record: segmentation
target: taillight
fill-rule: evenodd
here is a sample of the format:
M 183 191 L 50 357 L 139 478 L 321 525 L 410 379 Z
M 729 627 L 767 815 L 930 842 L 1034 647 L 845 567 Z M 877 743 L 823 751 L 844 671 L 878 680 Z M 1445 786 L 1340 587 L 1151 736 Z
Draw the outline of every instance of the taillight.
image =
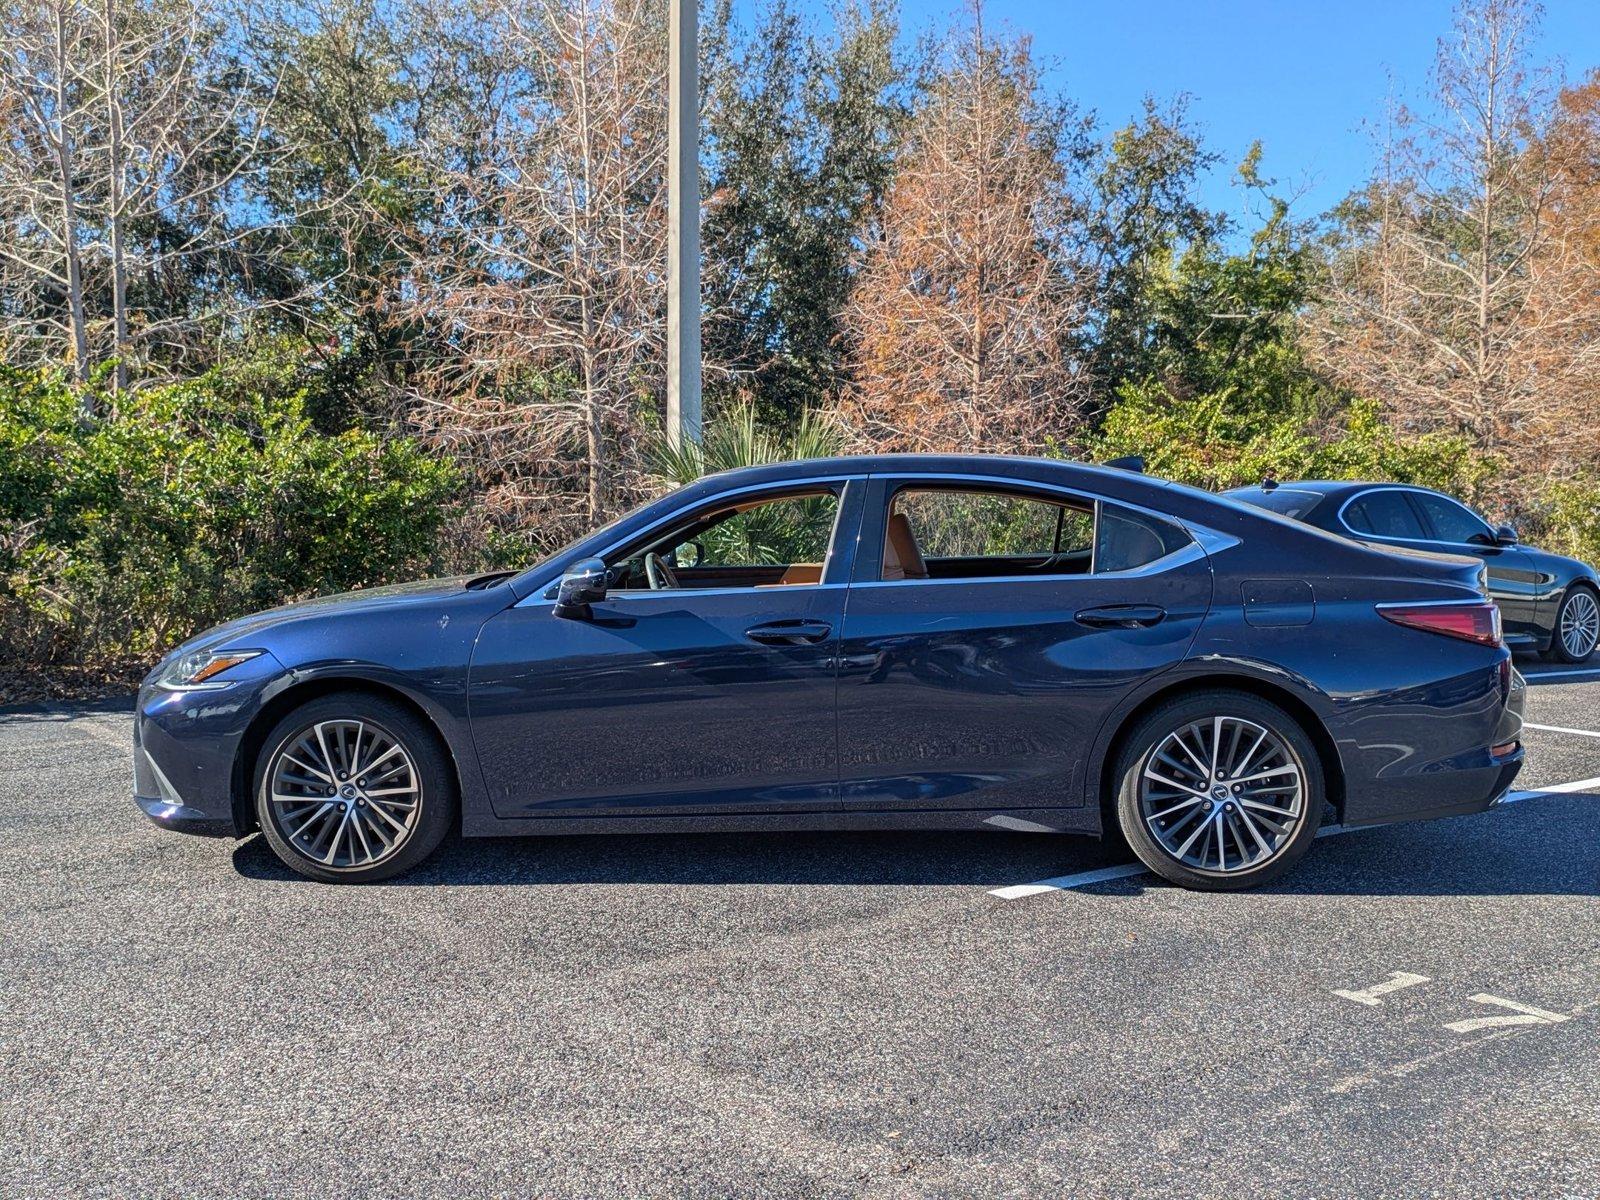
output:
M 1458 638 L 1490 646 L 1501 646 L 1501 619 L 1498 605 L 1488 601 L 1433 603 L 1429 604 L 1384 604 L 1378 606 L 1378 613 L 1392 622 L 1408 627 Z

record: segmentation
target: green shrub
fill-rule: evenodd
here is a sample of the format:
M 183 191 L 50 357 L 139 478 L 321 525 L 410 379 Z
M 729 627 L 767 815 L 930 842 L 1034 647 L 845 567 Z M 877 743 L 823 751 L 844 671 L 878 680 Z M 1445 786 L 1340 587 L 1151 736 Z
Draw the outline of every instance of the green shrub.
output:
M 1315 419 L 1302 413 L 1277 412 L 1239 403 L 1231 393 L 1213 393 L 1186 400 L 1173 399 L 1158 384 L 1125 389 L 1120 401 L 1108 411 L 1090 452 L 1096 460 L 1131 454 L 1143 455 L 1150 473 L 1215 491 L 1271 478 L 1285 481 L 1300 478 L 1357 479 L 1418 483 L 1476 501 L 1501 469 L 1498 462 L 1477 452 L 1466 437 L 1436 433 L 1407 438 L 1397 434 L 1372 402 L 1358 401 L 1333 417 Z
M 193 381 L 97 399 L 103 415 L 86 425 L 77 419 L 78 394 L 53 375 L 0 368 L 0 663 L 146 658 L 218 621 L 305 595 L 375 585 L 431 566 L 437 534 L 458 481 L 453 466 L 429 457 L 410 441 L 352 429 L 328 437 L 313 429 L 302 392 L 281 390 L 271 371 L 214 372 Z
M 1542 511 L 1537 514 L 1537 526 L 1543 540 L 1542 548 L 1575 557 L 1591 564 L 1600 564 L 1600 483 L 1565 482 L 1551 485 L 1542 496 Z

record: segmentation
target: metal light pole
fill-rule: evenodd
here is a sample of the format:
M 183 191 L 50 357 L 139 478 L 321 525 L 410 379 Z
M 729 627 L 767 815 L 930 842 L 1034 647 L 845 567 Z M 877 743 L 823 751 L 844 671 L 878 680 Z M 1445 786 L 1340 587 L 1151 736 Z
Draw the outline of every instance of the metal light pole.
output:
M 670 0 L 668 205 L 669 213 L 667 348 L 668 357 L 667 432 L 673 447 L 702 440 L 699 180 L 698 173 L 698 0 Z

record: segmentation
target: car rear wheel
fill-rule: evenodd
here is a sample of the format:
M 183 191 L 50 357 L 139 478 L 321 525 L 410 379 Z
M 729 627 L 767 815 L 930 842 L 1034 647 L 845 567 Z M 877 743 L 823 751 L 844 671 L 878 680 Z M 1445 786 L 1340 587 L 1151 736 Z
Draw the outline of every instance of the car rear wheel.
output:
M 1248 693 L 1216 690 L 1189 694 L 1163 704 L 1142 718 L 1125 739 L 1117 764 L 1117 816 L 1122 833 L 1139 859 L 1156 874 L 1187 888 L 1218 891 L 1250 888 L 1278 877 L 1306 852 L 1320 827 L 1325 802 L 1321 765 L 1314 745 L 1297 721 L 1276 705 Z
M 288 867 L 313 879 L 332 882 L 369 882 L 393 877 L 420 863 L 436 849 L 454 823 L 457 805 L 454 775 L 444 750 L 433 731 L 400 704 L 376 696 L 352 691 L 320 697 L 291 712 L 269 733 L 256 772 L 257 819 L 270 847 Z
M 1554 636 L 1547 656 L 1557 661 L 1573 664 L 1586 663 L 1600 643 L 1600 601 L 1594 591 L 1582 585 L 1577 585 L 1568 589 L 1558 611 Z

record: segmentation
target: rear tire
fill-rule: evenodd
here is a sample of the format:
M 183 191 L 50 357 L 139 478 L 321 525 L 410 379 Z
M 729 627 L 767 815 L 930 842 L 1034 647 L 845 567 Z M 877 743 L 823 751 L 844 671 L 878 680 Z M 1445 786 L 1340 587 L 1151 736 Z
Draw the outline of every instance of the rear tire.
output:
M 1582 664 L 1591 658 L 1600 640 L 1600 595 L 1586 585 L 1577 584 L 1568 588 L 1558 609 L 1551 646 L 1544 652 L 1544 657 L 1552 661 L 1570 664 Z
M 341 692 L 319 697 L 290 712 L 269 732 L 256 766 L 254 785 L 258 823 L 269 845 L 283 863 L 300 874 L 324 882 L 372 882 L 391 878 L 415 867 L 432 854 L 455 825 L 458 806 L 456 779 L 448 754 L 434 730 L 399 703 L 363 692 Z
M 1117 823 L 1133 852 L 1151 871 L 1184 888 L 1211 891 L 1243 890 L 1277 879 L 1307 852 L 1321 824 L 1326 800 L 1322 766 L 1316 747 L 1300 724 L 1278 705 L 1246 692 L 1218 689 L 1192 693 L 1163 703 L 1139 720 L 1124 740 L 1115 769 Z

